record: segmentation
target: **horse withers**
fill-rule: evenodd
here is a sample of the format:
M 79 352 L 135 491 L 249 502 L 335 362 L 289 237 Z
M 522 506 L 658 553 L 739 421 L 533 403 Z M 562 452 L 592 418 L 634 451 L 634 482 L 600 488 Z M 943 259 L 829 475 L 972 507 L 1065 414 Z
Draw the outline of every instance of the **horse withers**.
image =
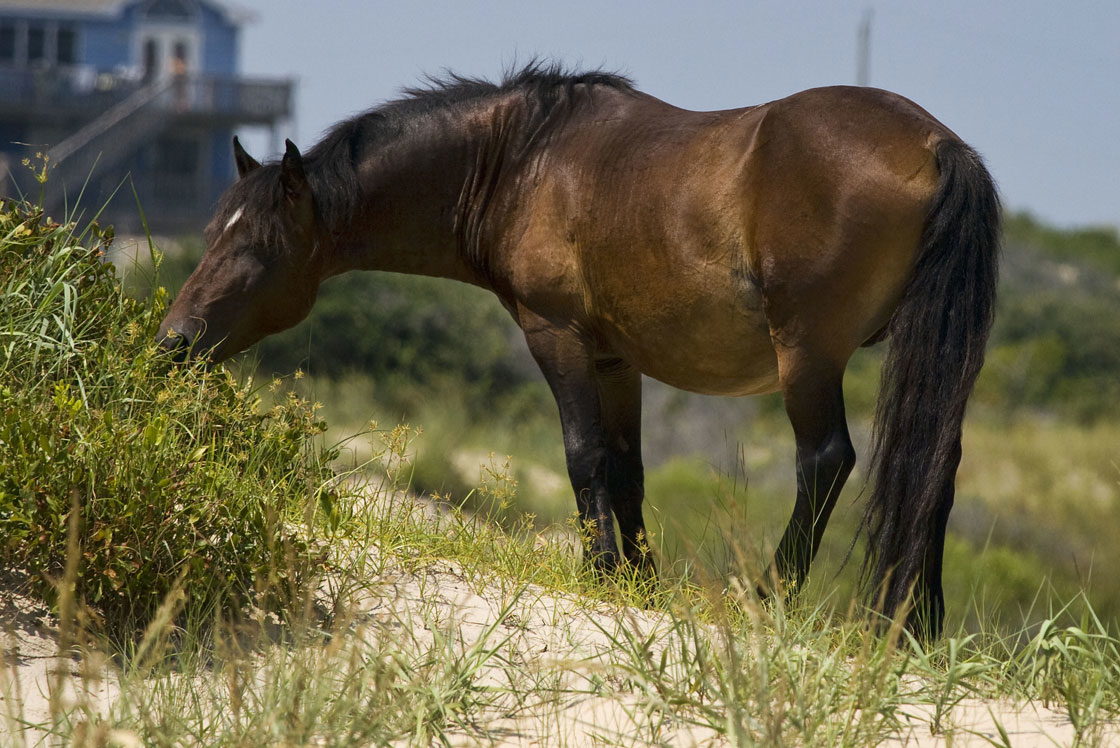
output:
M 842 380 L 849 357 L 862 345 L 890 337 L 876 417 L 866 529 L 868 598 L 883 616 L 907 613 L 911 627 L 936 636 L 944 616 L 941 565 L 967 400 L 983 359 L 996 293 L 1000 211 L 994 184 L 976 153 L 930 114 L 901 96 L 869 88 L 828 86 L 757 106 L 711 113 L 681 110 L 635 89 L 626 78 L 600 72 L 576 74 L 533 64 L 498 84 L 453 76 L 337 124 L 305 157 L 290 140 L 280 161 L 261 165 L 234 142 L 239 180 L 225 193 L 206 231 L 207 252 L 166 315 L 159 334 L 166 348 L 219 361 L 306 317 L 322 279 L 351 270 L 378 270 L 438 276 L 481 286 L 497 295 L 519 326 L 558 403 L 569 474 L 588 539 L 588 561 L 607 573 L 623 563 L 651 566 L 644 538 L 640 411 L 641 374 L 693 392 L 736 396 L 781 391 L 796 440 L 796 498 L 791 520 L 778 546 L 770 577 L 787 590 L 802 585 L 855 456 L 845 421 Z

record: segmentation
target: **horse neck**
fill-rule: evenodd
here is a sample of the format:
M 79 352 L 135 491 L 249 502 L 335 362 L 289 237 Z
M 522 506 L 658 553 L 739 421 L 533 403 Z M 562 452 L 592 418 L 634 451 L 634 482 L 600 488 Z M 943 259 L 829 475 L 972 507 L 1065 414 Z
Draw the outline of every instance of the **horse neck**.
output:
M 429 116 L 416 128 L 390 142 L 371 147 L 363 157 L 358 168 L 364 201 L 350 226 L 335 234 L 335 260 L 329 272 L 330 276 L 350 269 L 375 270 L 442 277 L 488 287 L 487 270 L 476 254 L 477 236 L 488 194 L 480 194 L 480 185 L 494 186 L 490 168 L 500 157 L 495 150 L 506 146 L 492 118 L 509 116 L 505 113 L 474 109 L 460 116 Z

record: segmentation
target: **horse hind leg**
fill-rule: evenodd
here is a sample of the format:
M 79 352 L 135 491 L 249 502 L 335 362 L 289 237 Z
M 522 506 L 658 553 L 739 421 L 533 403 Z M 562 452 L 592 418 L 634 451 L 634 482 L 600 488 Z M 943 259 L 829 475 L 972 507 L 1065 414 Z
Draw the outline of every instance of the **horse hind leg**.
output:
M 772 590 L 775 586 L 789 594 L 795 592 L 803 585 L 838 497 L 854 465 L 855 455 L 846 424 L 842 388 L 843 366 L 807 350 L 778 348 L 779 375 L 787 414 L 795 433 L 796 453 L 797 493 L 793 513 L 779 544 L 767 581 Z

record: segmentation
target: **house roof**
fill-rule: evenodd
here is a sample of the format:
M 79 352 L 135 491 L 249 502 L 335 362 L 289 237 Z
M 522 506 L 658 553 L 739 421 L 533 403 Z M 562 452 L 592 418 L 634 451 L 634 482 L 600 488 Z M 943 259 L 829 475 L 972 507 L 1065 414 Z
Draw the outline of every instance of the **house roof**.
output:
M 69 13 L 81 15 L 112 16 L 118 15 L 123 8 L 141 0 L 0 0 L 0 13 L 6 10 L 37 13 L 42 12 L 50 14 Z M 238 25 L 255 19 L 254 13 L 222 0 L 197 0 L 218 11 L 230 22 Z

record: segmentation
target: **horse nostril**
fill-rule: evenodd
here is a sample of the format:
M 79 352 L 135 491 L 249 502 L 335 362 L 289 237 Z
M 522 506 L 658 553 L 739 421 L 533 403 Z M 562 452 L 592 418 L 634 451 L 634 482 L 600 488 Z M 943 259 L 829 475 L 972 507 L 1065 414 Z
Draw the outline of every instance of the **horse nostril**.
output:
M 181 363 L 186 361 L 191 347 L 191 339 L 187 336 L 181 333 L 170 331 L 159 341 L 159 346 L 165 351 L 172 354 L 172 360 L 176 363 Z

